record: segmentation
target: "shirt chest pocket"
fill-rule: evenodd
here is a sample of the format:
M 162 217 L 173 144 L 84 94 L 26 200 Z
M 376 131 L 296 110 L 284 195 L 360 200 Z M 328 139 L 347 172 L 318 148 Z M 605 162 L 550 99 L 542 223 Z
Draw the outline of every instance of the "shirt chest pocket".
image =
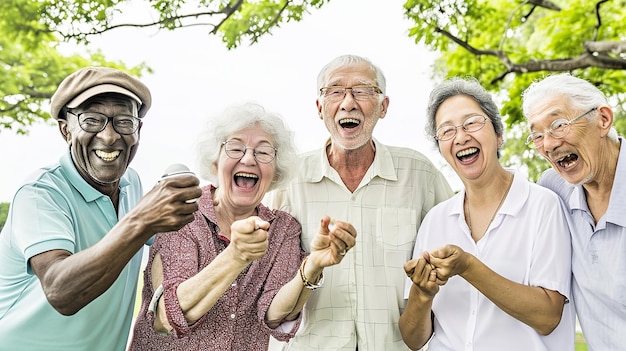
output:
M 374 250 L 373 254 L 379 258 L 381 264 L 401 268 L 412 253 L 418 229 L 418 224 L 417 211 L 409 208 L 378 208 L 375 214 L 376 218 L 375 225 L 373 229 L 375 240 L 379 250 Z

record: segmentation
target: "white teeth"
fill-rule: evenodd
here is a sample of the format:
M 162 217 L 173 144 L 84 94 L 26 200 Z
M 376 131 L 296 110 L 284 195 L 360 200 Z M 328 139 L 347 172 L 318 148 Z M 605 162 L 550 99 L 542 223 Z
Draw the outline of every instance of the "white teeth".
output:
M 120 151 L 107 152 L 100 150 L 96 150 L 95 153 L 98 157 L 105 161 L 112 161 L 116 159 L 120 154 Z
M 238 173 L 234 175 L 240 177 L 254 178 L 258 178 L 258 176 L 254 174 L 244 173 Z
M 468 149 L 467 149 L 460 151 L 455 155 L 458 157 L 462 157 L 467 155 L 472 154 L 478 151 L 478 149 L 476 148 L 470 148 Z
M 348 123 L 360 124 L 361 123 L 357 120 L 352 118 L 344 118 L 346 119 L 342 119 L 338 122 L 341 124 Z

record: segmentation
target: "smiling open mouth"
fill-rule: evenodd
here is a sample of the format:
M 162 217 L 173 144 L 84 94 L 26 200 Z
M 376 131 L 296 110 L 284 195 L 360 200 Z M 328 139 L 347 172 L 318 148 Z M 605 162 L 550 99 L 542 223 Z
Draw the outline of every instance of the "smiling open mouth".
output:
M 344 118 L 346 119 L 341 119 L 339 122 L 342 128 L 349 128 L 349 129 L 357 127 L 360 123 L 358 120 L 350 118 Z
M 113 161 L 119 157 L 120 153 L 120 151 L 107 152 L 100 150 L 96 150 L 95 152 L 96 156 L 105 161 L 110 162 L 108 161 Z
M 248 173 L 237 173 L 234 177 L 235 184 L 239 187 L 246 188 L 251 188 L 255 186 L 259 179 L 257 175 Z
M 477 148 L 470 148 L 457 152 L 456 157 L 460 160 L 462 161 L 468 159 L 472 157 L 479 152 L 479 149 Z
M 578 156 L 575 154 L 569 154 L 557 160 L 556 163 L 560 165 L 560 166 L 564 168 L 568 168 L 574 165 L 578 159 Z

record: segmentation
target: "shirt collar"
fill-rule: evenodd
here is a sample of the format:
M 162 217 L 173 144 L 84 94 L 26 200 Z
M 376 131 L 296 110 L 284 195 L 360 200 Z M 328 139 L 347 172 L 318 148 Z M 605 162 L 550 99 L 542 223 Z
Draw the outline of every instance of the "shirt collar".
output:
M 372 137 L 376 151 L 373 162 L 366 174 L 364 178 L 368 180 L 377 177 L 392 181 L 398 180 L 397 172 L 392 155 L 389 149 Z M 322 161 L 307 160 L 306 165 L 308 171 L 304 173 L 310 175 L 308 181 L 315 182 L 320 182 L 324 176 L 336 182 L 341 182 L 338 173 L 330 165 L 326 151 L 327 147 L 332 141 L 328 138 L 319 152 L 317 160 Z
M 515 216 L 520 212 L 527 201 L 530 193 L 530 184 L 522 174 L 518 171 L 506 170 L 514 174 L 513 182 L 505 199 L 497 213 L 508 215 Z M 456 196 L 456 206 L 454 206 L 453 214 L 461 215 L 464 210 L 465 189 L 463 189 L 460 196 Z
M 69 149 L 61 158 L 60 163 L 61 167 L 67 178 L 71 184 L 81 195 L 87 202 L 91 202 L 101 197 L 106 196 L 93 187 L 88 183 L 85 180 L 80 174 L 73 163 Z M 126 172 L 120 180 L 119 186 L 120 188 L 120 198 L 124 192 L 125 194 L 125 188 L 130 184 Z

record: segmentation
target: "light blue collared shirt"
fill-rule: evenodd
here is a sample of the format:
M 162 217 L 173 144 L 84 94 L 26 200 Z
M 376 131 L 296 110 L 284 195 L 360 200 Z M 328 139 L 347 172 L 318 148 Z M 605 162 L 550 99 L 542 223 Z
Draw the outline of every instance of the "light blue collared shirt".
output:
M 577 314 L 588 346 L 590 351 L 618 350 L 626 348 L 626 155 L 626 143 L 620 138 L 621 144 L 617 167 L 608 207 L 606 212 L 596 224 L 586 202 L 586 197 L 583 187 L 569 184 L 552 169 L 545 171 L 538 183 L 557 192 L 561 197 L 571 213 L 570 229 L 572 237 L 573 255 L 572 261 L 573 279 L 572 285 Z
M 128 169 L 120 181 L 119 210 L 117 214 L 109 197 L 102 194 L 85 182 L 76 169 L 68 151 L 57 164 L 44 168 L 18 190 L 11 204 L 7 221 L 0 235 L 0 350 L 90 350 L 124 350 L 132 321 L 138 276 L 141 263 L 142 249 L 133 257 L 110 288 L 100 296 L 72 316 L 63 316 L 49 304 L 38 279 L 29 265 L 29 259 L 37 254 L 51 250 L 65 250 L 75 254 L 99 242 L 139 200 L 143 194 L 139 177 L 134 170 Z

